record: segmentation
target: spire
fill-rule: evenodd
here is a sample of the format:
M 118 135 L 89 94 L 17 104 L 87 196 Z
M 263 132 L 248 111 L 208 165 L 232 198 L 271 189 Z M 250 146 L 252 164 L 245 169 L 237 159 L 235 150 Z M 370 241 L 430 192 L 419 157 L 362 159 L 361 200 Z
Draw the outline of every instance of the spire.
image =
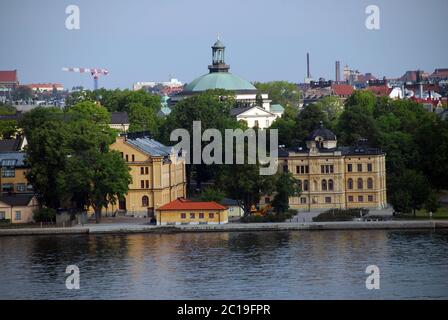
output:
M 209 67 L 210 73 L 219 72 L 227 72 L 230 68 L 230 66 L 225 64 L 225 46 L 220 40 L 218 34 L 217 39 L 217 40 L 212 47 L 212 65 L 209 65 Z

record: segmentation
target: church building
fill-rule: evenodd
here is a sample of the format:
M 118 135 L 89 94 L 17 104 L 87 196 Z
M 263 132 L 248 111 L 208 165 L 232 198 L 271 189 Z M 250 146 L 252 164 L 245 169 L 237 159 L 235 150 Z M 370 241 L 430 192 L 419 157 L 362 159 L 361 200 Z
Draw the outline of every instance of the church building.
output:
M 229 72 L 230 66 L 225 63 L 225 45 L 218 39 L 212 47 L 212 64 L 208 66 L 209 73 L 203 75 L 187 84 L 184 90 L 171 98 L 170 103 L 174 104 L 183 99 L 212 89 L 223 89 L 231 91 L 235 94 L 235 98 L 237 104 L 231 112 L 232 116 L 234 116 L 239 120 L 246 121 L 249 127 L 257 127 L 263 129 L 269 127 L 275 119 L 281 116 L 284 110 L 282 106 L 278 105 L 271 109 L 271 100 L 269 100 L 268 94 L 263 93 L 259 94 L 255 86 L 248 81 L 236 75 Z

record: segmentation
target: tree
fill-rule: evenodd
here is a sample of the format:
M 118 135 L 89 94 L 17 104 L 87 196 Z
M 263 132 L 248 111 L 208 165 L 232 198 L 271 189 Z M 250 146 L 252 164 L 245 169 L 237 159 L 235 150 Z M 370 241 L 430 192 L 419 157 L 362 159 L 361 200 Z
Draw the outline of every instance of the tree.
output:
M 430 212 L 435 213 L 437 212 L 441 205 L 438 197 L 436 192 L 432 190 L 429 195 L 426 201 L 424 206 L 426 210 L 426 211 Z
M 309 134 L 316 129 L 319 128 L 321 122 L 323 122 L 324 126 L 328 128 L 328 120 L 327 115 L 322 109 L 321 105 L 317 104 L 311 104 L 305 106 L 299 114 L 297 122 L 297 140 L 304 141 Z
M 158 135 L 158 129 L 157 116 L 155 112 L 152 108 L 143 106 L 141 103 L 131 103 L 129 106 L 129 115 L 130 123 L 129 132 L 134 132 L 149 131 L 154 136 Z
M 373 117 L 369 112 L 367 107 L 360 105 L 354 105 L 356 106 L 347 107 L 340 117 L 338 124 L 337 131 L 339 138 L 339 142 L 344 145 L 354 145 L 361 139 L 367 139 L 371 145 L 376 145 L 378 141 L 379 132 Z
M 282 214 L 286 212 L 289 208 L 289 198 L 293 196 L 297 196 L 300 194 L 301 190 L 298 184 L 298 180 L 293 177 L 292 173 L 288 172 L 278 174 L 276 178 L 275 189 L 275 195 L 272 204 L 277 214 Z
M 422 174 L 417 172 L 414 170 L 406 169 L 401 176 L 395 176 L 390 184 L 392 189 L 396 191 L 390 196 L 390 201 L 396 211 L 406 213 L 412 211 L 414 215 L 416 215 L 416 211 L 421 209 L 428 200 L 431 190 L 428 181 Z
M 344 110 L 344 105 L 339 97 L 335 96 L 326 96 L 314 104 L 320 105 L 322 111 L 326 113 L 331 128 L 336 128 L 336 125 L 339 118 L 343 112 Z
M 27 86 L 18 86 L 13 92 L 13 99 L 17 101 L 18 100 L 28 100 L 32 99 L 33 95 L 33 92 L 31 88 Z
M 261 83 L 259 82 L 255 83 L 255 87 L 257 88 L 258 92 L 263 94 L 267 93 L 273 104 L 280 104 L 284 107 L 290 106 L 288 107 L 298 108 L 300 103 L 301 95 L 300 90 L 296 84 L 285 81 L 272 81 L 274 82 Z
M 225 197 L 225 193 L 222 191 L 216 188 L 209 187 L 202 191 L 200 198 L 201 201 L 208 201 L 221 202 Z

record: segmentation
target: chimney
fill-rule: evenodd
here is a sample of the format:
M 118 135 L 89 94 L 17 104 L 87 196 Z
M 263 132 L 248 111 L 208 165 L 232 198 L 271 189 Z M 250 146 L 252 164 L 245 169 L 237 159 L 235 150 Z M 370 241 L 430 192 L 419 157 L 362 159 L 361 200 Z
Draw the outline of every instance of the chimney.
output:
M 335 68 L 335 79 L 336 83 L 340 82 L 340 61 L 336 61 Z
M 307 53 L 307 77 L 309 80 L 310 76 L 310 64 L 309 53 Z

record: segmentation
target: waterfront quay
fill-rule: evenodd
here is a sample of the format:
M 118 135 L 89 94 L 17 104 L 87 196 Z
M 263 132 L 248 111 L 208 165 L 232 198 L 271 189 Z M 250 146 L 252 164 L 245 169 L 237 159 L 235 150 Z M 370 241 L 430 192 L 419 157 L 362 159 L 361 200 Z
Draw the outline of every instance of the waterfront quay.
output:
M 417 221 L 374 221 L 362 222 L 358 221 L 348 222 L 307 222 L 303 223 L 299 222 L 271 223 L 235 223 L 216 225 L 187 225 L 165 226 L 158 226 L 146 224 L 128 223 L 110 223 L 90 224 L 68 228 L 28 228 L 0 229 L 0 236 L 37 235 L 103 234 L 121 234 L 144 233 L 171 233 L 194 232 L 237 232 L 260 231 L 313 231 L 336 230 L 423 230 L 448 229 L 448 221 L 426 220 L 421 220 Z

